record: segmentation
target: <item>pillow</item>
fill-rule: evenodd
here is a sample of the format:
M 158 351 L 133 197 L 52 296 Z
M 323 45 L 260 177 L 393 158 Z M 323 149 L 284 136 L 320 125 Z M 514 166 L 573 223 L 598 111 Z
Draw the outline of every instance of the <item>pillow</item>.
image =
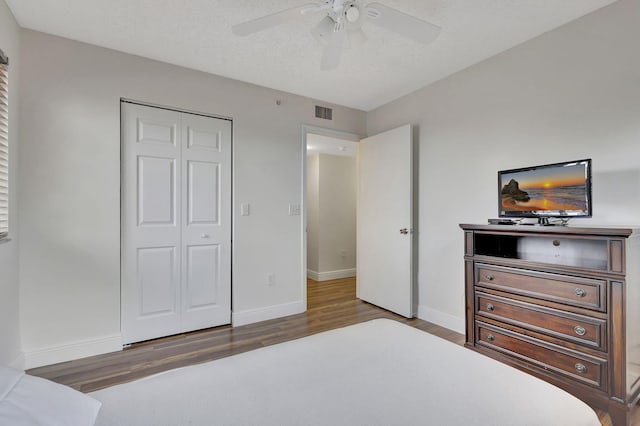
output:
M 16 426 L 93 426 L 102 403 L 69 387 L 52 382 L 48 380 L 28 375 L 21 371 L 0 365 L 0 424 Z

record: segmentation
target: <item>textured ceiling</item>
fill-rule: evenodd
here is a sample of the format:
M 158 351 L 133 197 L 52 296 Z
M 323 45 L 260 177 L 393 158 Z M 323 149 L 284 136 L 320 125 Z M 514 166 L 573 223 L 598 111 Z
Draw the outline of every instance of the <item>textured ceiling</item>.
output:
M 384 4 L 443 27 L 439 38 L 430 45 L 422 45 L 370 24 L 363 25 L 369 41 L 362 48 L 345 50 L 339 68 L 329 71 L 320 71 L 322 45 L 310 35 L 309 29 L 321 19 L 322 15 L 305 15 L 278 27 L 245 37 L 231 34 L 231 25 L 310 2 L 303 0 L 6 0 L 19 24 L 23 27 L 272 88 L 358 109 L 368 111 L 613 2 L 615 0 L 378 0 Z

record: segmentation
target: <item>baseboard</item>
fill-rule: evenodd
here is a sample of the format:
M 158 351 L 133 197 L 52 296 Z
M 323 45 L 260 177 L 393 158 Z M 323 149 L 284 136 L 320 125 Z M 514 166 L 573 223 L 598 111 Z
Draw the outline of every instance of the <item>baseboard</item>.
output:
M 254 323 L 301 313 L 306 311 L 306 301 L 297 301 L 289 303 L 251 310 L 236 312 L 232 312 L 232 323 L 233 327 Z
M 100 338 L 83 340 L 67 344 L 52 346 L 24 352 L 24 369 L 29 369 L 87 357 L 122 350 L 122 337 L 120 333 Z
M 352 277 L 356 276 L 356 268 L 352 268 L 348 269 L 338 270 L 322 272 L 315 271 L 308 269 L 307 272 L 307 277 L 312 279 L 316 281 L 324 281 L 345 278 Z
M 311 270 L 312 269 L 307 269 L 307 277 L 316 281 L 319 281 L 319 272 Z
M 418 305 L 418 318 L 452 330 L 461 334 L 465 334 L 465 323 L 464 319 L 422 305 Z

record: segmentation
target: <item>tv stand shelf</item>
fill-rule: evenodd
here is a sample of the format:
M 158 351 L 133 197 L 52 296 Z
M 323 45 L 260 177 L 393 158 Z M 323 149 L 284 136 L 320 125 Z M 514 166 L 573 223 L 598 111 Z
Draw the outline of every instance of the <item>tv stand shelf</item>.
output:
M 640 396 L 640 283 L 640 239 L 637 231 L 626 228 L 592 228 L 461 224 L 465 237 L 466 346 L 472 349 L 535 375 L 564 389 L 590 404 L 608 410 L 615 426 L 630 426 L 630 414 Z

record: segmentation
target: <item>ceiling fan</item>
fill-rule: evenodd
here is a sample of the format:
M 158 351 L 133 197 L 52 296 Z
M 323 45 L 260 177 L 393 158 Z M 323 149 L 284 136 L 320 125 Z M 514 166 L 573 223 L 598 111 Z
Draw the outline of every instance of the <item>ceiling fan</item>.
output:
M 339 64 L 345 40 L 353 47 L 361 46 L 367 39 L 362 29 L 363 23 L 372 23 L 412 40 L 425 44 L 429 43 L 436 39 L 440 32 L 440 27 L 382 4 L 374 2 L 363 5 L 360 0 L 325 0 L 321 2 L 312 3 L 284 10 L 232 26 L 232 32 L 237 35 L 245 36 L 279 25 L 303 15 L 318 13 L 325 13 L 321 21 L 310 30 L 313 36 L 325 45 L 321 62 L 321 69 L 326 70 L 335 69 Z

